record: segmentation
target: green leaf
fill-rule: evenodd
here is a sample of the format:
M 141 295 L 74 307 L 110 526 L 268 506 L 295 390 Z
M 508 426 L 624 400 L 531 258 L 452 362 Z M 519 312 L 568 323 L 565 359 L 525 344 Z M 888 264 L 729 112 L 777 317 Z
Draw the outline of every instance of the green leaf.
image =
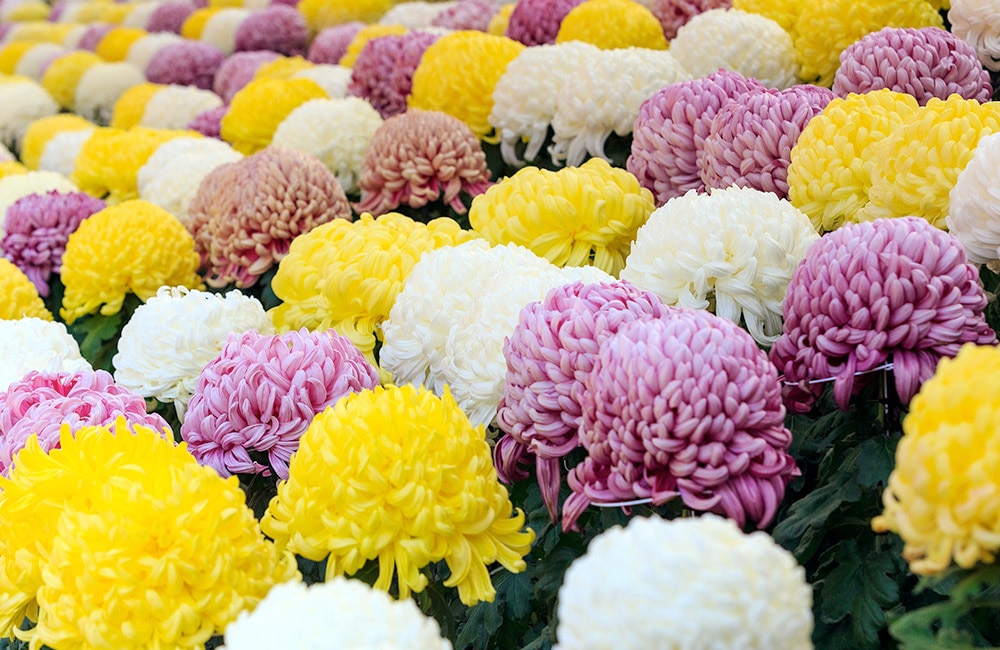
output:
M 455 650 L 464 650 L 468 648 L 482 649 L 487 647 L 489 640 L 497 631 L 503 623 L 503 618 L 499 610 L 499 599 L 492 603 L 486 602 L 481 602 L 470 609 L 469 616 L 461 630 L 455 644 Z
M 867 554 L 862 553 L 856 540 L 851 539 L 839 543 L 835 557 L 835 566 L 817 586 L 820 618 L 827 623 L 837 623 L 849 615 L 854 637 L 858 643 L 875 648 L 879 647 L 879 632 L 884 626 L 886 618 L 883 608 L 893 606 L 899 599 L 898 585 L 894 577 L 895 565 L 890 554 L 874 552 Z
M 95 369 L 112 370 L 111 360 L 117 348 L 117 338 L 123 325 L 123 313 L 119 312 L 108 316 L 96 314 L 86 316 L 75 322 L 71 330 L 79 343 L 82 356 L 88 360 Z M 109 349 L 108 342 L 115 342 L 114 346 Z
M 895 465 L 895 449 L 901 435 L 881 436 L 864 441 L 858 447 L 854 463 L 857 483 L 866 490 L 882 490 L 888 483 L 889 476 Z
M 831 482 L 816 489 L 792 505 L 787 515 L 774 530 L 774 538 L 780 545 L 792 551 L 800 563 L 805 563 L 815 552 L 832 514 L 844 503 L 853 503 L 862 498 L 863 492 L 847 472 L 840 472 L 831 477 Z
M 511 578 L 507 583 L 504 598 L 506 606 L 506 610 L 514 620 L 522 620 L 527 618 L 532 613 L 531 602 L 533 591 L 531 583 L 530 576 L 524 572 L 517 574 L 513 574 Z

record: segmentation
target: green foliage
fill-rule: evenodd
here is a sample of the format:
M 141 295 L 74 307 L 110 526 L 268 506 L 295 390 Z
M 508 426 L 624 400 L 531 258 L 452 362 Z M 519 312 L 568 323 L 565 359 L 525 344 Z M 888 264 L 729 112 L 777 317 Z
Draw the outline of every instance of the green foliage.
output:
M 121 331 L 130 319 L 135 310 L 142 302 L 136 295 L 130 293 L 126 297 L 120 310 L 113 315 L 91 314 L 78 319 L 67 328 L 79 345 L 82 356 L 88 361 L 95 370 L 100 369 L 113 372 L 112 360 L 117 351 Z
M 989 565 L 967 570 L 954 568 L 938 576 L 922 580 L 916 591 L 920 593 L 929 590 L 950 596 L 947 600 L 910 611 L 891 623 L 890 632 L 904 650 L 964 650 L 974 648 L 997 648 L 1000 643 L 1000 567 Z

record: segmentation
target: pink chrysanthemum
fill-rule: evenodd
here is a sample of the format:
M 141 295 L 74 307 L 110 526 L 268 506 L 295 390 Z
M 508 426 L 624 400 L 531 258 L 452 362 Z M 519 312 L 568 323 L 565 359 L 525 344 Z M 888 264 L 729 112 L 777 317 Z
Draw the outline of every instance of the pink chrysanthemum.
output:
M 253 79 L 259 67 L 278 58 L 278 53 L 266 51 L 256 52 L 238 52 L 226 58 L 221 64 L 216 72 L 213 90 L 227 104 L 232 100 L 233 96 Z
M 102 39 L 117 26 L 110 24 L 98 24 L 87 28 L 77 44 L 77 49 L 83 50 L 94 51 Z
M 583 0 L 520 0 L 515 7 L 511 15 L 506 32 L 506 36 L 527 46 L 554 44 L 561 24 L 566 15 Z
M 222 287 L 234 282 L 238 287 L 249 287 L 287 254 L 292 239 L 336 218 L 351 219 L 352 213 L 343 189 L 323 163 L 310 155 L 282 147 L 272 146 L 244 159 L 218 167 L 204 178 L 189 208 L 192 232 L 206 271 L 206 281 L 210 286 Z
M 215 138 L 221 140 L 221 120 L 225 115 L 229 108 L 226 104 L 203 112 L 196 116 L 188 125 L 188 129 L 198 132 L 207 137 Z
M 104 370 L 87 371 L 72 373 L 45 373 L 32 371 L 0 393 L 0 474 L 7 476 L 15 456 L 23 447 L 30 436 L 37 434 L 40 447 L 46 452 L 59 447 L 59 434 L 62 424 L 68 423 L 74 431 L 83 426 L 112 424 L 118 416 L 123 416 L 132 424 L 141 424 L 171 436 L 168 424 L 158 414 L 147 414 L 144 398 L 114 383 L 112 376 Z
M 651 2 L 645 3 L 660 22 L 664 33 L 668 41 L 675 37 L 679 29 L 693 17 L 701 13 L 714 9 L 728 9 L 732 7 L 732 0 L 651 0 Z
M 368 41 L 360 53 L 353 67 L 348 92 L 352 95 L 365 99 L 378 111 L 384 119 L 405 112 L 407 108 L 407 98 L 412 88 L 412 76 L 426 50 L 439 36 L 426 32 L 414 31 L 406 34 L 385 36 Z
M 347 394 L 373 388 L 379 383 L 377 371 L 348 339 L 331 330 L 312 333 L 305 329 L 267 337 L 254 331 L 230 335 L 221 352 L 203 370 L 198 379 L 196 391 L 190 402 L 181 433 L 191 452 L 200 463 L 214 468 L 224 477 L 234 473 L 271 475 L 271 469 L 281 479 L 288 479 L 288 463 L 302 436 L 315 416 Z M 267 464 L 258 461 L 256 454 L 266 454 Z
M 600 342 L 636 319 L 665 317 L 669 310 L 654 294 L 641 290 L 626 282 L 585 284 L 579 282 L 552 289 L 543 301 L 531 303 L 521 310 L 518 325 L 503 345 L 507 371 L 496 423 L 507 434 L 498 441 L 494 451 L 495 464 L 501 480 L 511 483 L 529 476 L 522 466 L 530 463 L 533 455 L 542 496 L 554 521 L 557 517 L 561 459 L 579 445 L 578 432 L 582 415 L 580 396 L 584 379 L 593 368 Z
M 149 33 L 162 32 L 169 32 L 179 34 L 185 21 L 195 10 L 194 4 L 184 2 L 165 2 L 157 7 L 149 19 L 145 28 Z
M 474 30 L 487 32 L 490 20 L 500 10 L 500 5 L 488 0 L 459 0 L 436 15 L 430 24 L 435 27 L 456 30 Z
M 924 106 L 930 98 L 947 99 L 952 93 L 982 102 L 990 101 L 992 93 L 989 72 L 984 69 L 972 47 L 949 32 L 937 27 L 918 28 L 886 28 L 868 35 L 847 48 L 840 54 L 840 65 L 834 78 L 833 93 L 844 98 L 851 92 L 861 94 L 874 90 L 887 89 L 912 95 Z
M 60 274 L 62 258 L 68 238 L 84 219 L 105 208 L 104 201 L 79 192 L 65 194 L 52 191 L 45 194 L 32 194 L 17 200 L 7 211 L 4 225 L 6 231 L 0 244 L 3 255 L 21 269 L 32 282 L 42 297 L 49 296 L 49 279 L 52 273 Z
M 812 245 L 790 281 L 783 305 L 784 330 L 771 349 L 771 359 L 789 382 L 799 382 L 786 388 L 786 405 L 795 412 L 807 412 L 823 385 L 807 383 L 811 380 L 834 378 L 835 397 L 840 407 L 846 409 L 856 386 L 855 374 L 869 371 L 892 361 L 897 394 L 906 403 L 917 393 L 921 383 L 932 376 L 940 358 L 954 356 L 964 343 L 993 344 L 998 340 L 983 316 L 987 301 L 975 266 L 968 263 L 960 241 L 918 217 L 906 217 L 846 225 L 828 234 Z
M 788 451 L 792 434 L 784 425 L 785 413 L 777 371 L 749 334 L 733 323 L 700 310 L 678 309 L 667 318 L 635 320 L 603 343 L 581 393 L 582 415 L 580 438 L 589 456 L 569 472 L 568 482 L 573 492 L 564 505 L 563 530 L 573 529 L 580 514 L 591 503 L 612 503 L 649 498 L 655 506 L 679 496 L 690 509 L 726 515 L 742 527 L 749 521 L 763 529 L 773 520 L 788 482 L 800 473 Z
M 235 33 L 235 51 L 270 51 L 289 56 L 305 55 L 308 43 L 309 31 L 304 18 L 294 7 L 278 4 L 253 13 L 241 22 Z
M 364 22 L 354 21 L 321 30 L 310 45 L 307 57 L 310 62 L 317 64 L 338 64 L 359 31 L 366 26 Z
M 773 193 L 785 199 L 788 191 L 787 174 L 791 151 L 801 132 L 812 118 L 820 113 L 835 96 L 830 90 L 818 86 L 798 85 L 781 91 L 772 89 L 754 90 L 722 108 L 716 113 L 703 144 L 703 154 L 698 158 L 700 176 L 707 188 L 724 188 L 735 185 Z
M 439 199 L 460 214 L 468 210 L 461 198 L 462 191 L 472 197 L 483 193 L 492 184 L 484 153 L 478 139 L 463 121 L 441 112 L 411 109 L 385 121 L 373 137 L 366 152 L 358 184 L 362 191 L 362 198 L 357 207 L 358 212 L 369 212 L 376 216 L 389 212 L 404 204 L 418 209 Z
M 751 90 L 764 90 L 764 85 L 754 79 L 748 79 L 737 73 L 724 70 L 720 70 L 703 78 L 671 84 L 658 91 L 643 103 L 635 123 L 631 152 L 627 162 L 627 170 L 637 177 L 643 186 L 653 192 L 657 205 L 662 205 L 671 198 L 680 196 L 690 190 L 702 191 L 706 187 L 699 174 L 698 159 L 702 156 L 704 141 L 709 133 L 712 119 L 719 110 Z
M 151 83 L 188 85 L 211 91 L 215 76 L 225 58 L 225 54 L 215 46 L 202 42 L 185 40 L 174 44 L 168 45 L 157 51 L 149 61 L 145 70 L 146 77 Z

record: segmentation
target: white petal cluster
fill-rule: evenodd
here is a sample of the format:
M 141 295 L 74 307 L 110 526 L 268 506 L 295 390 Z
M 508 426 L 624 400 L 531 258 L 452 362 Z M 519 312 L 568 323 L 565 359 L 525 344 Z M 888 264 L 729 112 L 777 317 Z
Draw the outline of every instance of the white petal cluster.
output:
M 812 589 L 794 558 L 763 531 L 744 535 L 730 519 L 707 515 L 668 521 L 656 517 L 632 519 L 626 527 L 611 527 L 593 540 L 584 555 L 568 568 L 558 597 L 558 650 L 615 650 L 623 648 L 709 648 L 717 650 L 812 650 Z
M 161 3 L 156 1 L 150 1 L 134 4 L 132 9 L 121 23 L 125 27 L 133 27 L 145 29 L 149 22 L 152 16 L 159 7 Z
M 960 240 L 971 262 L 979 264 L 1000 260 L 1000 180 L 995 173 L 1000 163 L 1000 132 L 981 138 L 970 161 L 959 175 L 949 195 L 949 213 L 945 221 L 949 232 Z
M 670 51 L 687 70 L 698 79 L 722 68 L 739 73 L 748 78 L 756 78 L 767 86 L 782 89 L 795 85 L 798 81 L 798 67 L 793 39 L 776 21 L 761 15 L 733 9 L 714 9 L 696 15 L 680 28 L 676 36 L 670 43 Z
M 411 599 L 395 600 L 385 592 L 373 589 L 361 581 L 338 577 L 323 583 L 318 583 L 308 587 L 299 581 L 274 586 L 252 613 L 246 612 L 226 628 L 224 650 L 262 650 L 274 648 L 294 648 L 298 650 L 326 650 L 332 648 L 347 650 L 451 650 L 451 643 L 442 638 L 437 622 L 423 614 Z
M 620 278 L 655 293 L 667 304 L 712 311 L 737 323 L 743 322 L 755 340 L 768 346 L 782 333 L 782 302 L 793 273 L 812 243 L 819 238 L 808 217 L 789 202 L 771 193 L 733 186 L 725 189 L 714 189 L 707 195 L 693 191 L 671 200 L 656 210 L 639 230 Z
M 39 162 L 39 170 L 57 173 L 68 178 L 75 169 L 75 161 L 84 144 L 92 135 L 94 129 L 80 129 L 82 130 L 63 131 L 53 136 L 46 144 Z
M 152 58 L 163 48 L 183 41 L 182 37 L 171 32 L 158 32 L 141 37 L 130 46 L 126 58 L 127 62 L 144 71 Z
M 43 42 L 33 46 L 20 57 L 14 69 L 14 74 L 25 76 L 36 81 L 40 80 L 45 66 L 55 58 L 68 52 L 66 48 L 58 44 Z
M 109 124 L 116 102 L 125 91 L 146 81 L 143 72 L 134 65 L 124 62 L 115 63 L 98 63 L 89 67 L 80 79 L 75 91 L 74 110 L 78 115 L 96 124 L 105 126 Z
M 1000 0 L 952 0 L 948 15 L 948 19 L 951 24 L 951 32 L 974 48 L 983 66 L 991 71 L 1000 71 Z
M 0 144 L 14 149 L 32 121 L 57 114 L 61 109 L 49 93 L 38 83 L 26 77 L 15 77 L 0 84 Z
M 215 46 L 227 56 L 233 54 L 235 50 L 235 37 L 240 24 L 252 13 L 246 9 L 229 7 L 221 10 L 211 16 L 205 24 L 199 40 Z
M 212 91 L 200 89 L 192 86 L 178 85 L 167 85 L 152 96 L 146 104 L 139 125 L 153 128 L 183 130 L 201 113 L 223 105 L 222 99 Z
M 33 171 L 0 179 L 0 238 L 5 233 L 4 224 L 8 208 L 21 198 L 33 194 L 52 191 L 65 192 L 72 192 L 79 191 L 77 186 L 64 176 L 57 173 L 46 171 Z
M 312 80 L 324 90 L 330 99 L 341 99 L 347 97 L 347 89 L 351 79 L 352 69 L 343 66 L 327 64 L 320 64 L 301 70 L 292 75 L 292 78 L 303 78 Z
M 412 0 L 394 5 L 379 19 L 379 24 L 386 25 L 401 25 L 411 30 L 431 27 L 433 20 L 441 13 L 455 4 L 455 2 L 428 2 L 421 0 Z
M 24 318 L 16 320 L 0 320 L 0 391 L 4 391 L 12 383 L 19 380 L 30 371 L 59 372 L 73 372 L 92 369 L 90 364 L 82 357 L 77 343 L 62 323 L 47 321 L 36 318 Z

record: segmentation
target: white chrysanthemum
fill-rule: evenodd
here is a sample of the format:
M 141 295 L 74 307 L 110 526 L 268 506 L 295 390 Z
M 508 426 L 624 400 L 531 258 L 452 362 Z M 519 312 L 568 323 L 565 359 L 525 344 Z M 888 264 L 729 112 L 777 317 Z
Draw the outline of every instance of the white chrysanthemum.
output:
M 152 58 L 162 49 L 170 45 L 183 41 L 182 37 L 171 32 L 156 32 L 138 39 L 129 46 L 125 61 L 144 71 Z
M 115 382 L 145 397 L 152 397 L 162 402 L 173 402 L 182 421 L 187 402 L 193 394 L 201 371 L 221 350 L 229 333 L 256 330 L 264 334 L 274 333 L 273 324 L 260 302 L 237 291 L 222 295 L 182 288 L 161 287 L 155 296 L 138 307 L 122 331 L 117 353 L 113 359 Z
M 399 600 L 358 580 L 336 577 L 324 583 L 318 583 L 308 587 L 299 581 L 274 586 L 251 613 L 245 611 L 225 630 L 225 645 L 221 650 L 260 650 L 283 647 L 299 650 L 325 650 L 329 648 L 348 650 L 451 650 L 451 643 L 442 638 L 437 622 L 423 614 L 411 598 Z
M 145 82 L 145 77 L 140 69 L 130 63 L 119 62 L 115 63 L 100 63 L 90 66 L 83 74 L 76 88 L 74 102 L 74 111 L 82 117 L 99 125 L 106 126 L 110 123 L 115 104 L 121 95 L 130 88 Z
M 952 0 L 948 15 L 948 19 L 951 24 L 951 32 L 974 48 L 983 66 L 992 71 L 1000 71 L 1000 3 L 996 0 Z
M 284 146 L 307 153 L 319 159 L 334 175 L 346 193 L 351 194 L 358 191 L 357 183 L 366 151 L 372 138 L 383 122 L 381 115 L 365 100 L 354 96 L 343 99 L 317 99 L 306 102 L 295 109 L 278 127 L 273 136 L 272 144 Z
M 691 76 L 671 53 L 665 50 L 628 48 L 600 51 L 595 65 L 580 69 L 577 76 L 562 86 L 557 98 L 557 107 L 552 123 L 554 135 L 550 153 L 553 161 L 564 161 L 567 166 L 579 166 L 589 155 L 607 159 L 604 150 L 604 142 L 612 132 L 622 137 L 630 134 L 642 103 L 661 88 L 675 82 L 690 80 Z
M 7 177 L 0 180 L 0 237 L 4 236 L 4 224 L 8 208 L 21 198 L 32 194 L 49 192 L 54 190 L 60 192 L 74 192 L 79 191 L 78 187 L 62 174 L 46 171 L 31 171 L 26 173 Z
M 205 24 L 199 40 L 213 45 L 228 56 L 235 52 L 235 35 L 241 23 L 252 13 L 248 10 L 239 8 L 225 8 L 211 16 Z
M 949 195 L 949 213 L 945 221 L 948 230 L 961 241 L 971 262 L 981 264 L 1000 260 L 1000 181 L 995 173 L 1000 163 L 1000 132 L 981 138 L 970 161 L 960 174 Z
M 326 93 L 329 99 L 341 99 L 347 97 L 347 90 L 351 79 L 352 69 L 343 66 L 327 64 L 320 64 L 301 70 L 292 75 L 292 78 L 309 79 L 318 84 Z
M 669 521 L 657 517 L 632 519 L 626 527 L 615 526 L 595 537 L 584 556 L 574 561 L 567 571 L 558 596 L 558 650 L 607 650 L 621 648 L 711 648 L 718 650 L 812 650 L 812 589 L 793 556 L 762 531 L 744 535 L 732 521 L 711 514 L 696 518 L 682 518 Z
M 154 1 L 145 1 L 132 4 L 133 8 L 120 24 L 125 27 L 133 27 L 145 29 L 149 22 L 152 16 L 162 3 Z
M 61 372 L 73 372 L 92 369 L 90 364 L 82 357 L 77 343 L 62 323 L 42 320 L 37 318 L 24 318 L 16 320 L 0 320 L 0 391 L 4 391 L 11 383 L 19 380 L 30 371 Z
M 62 45 L 68 49 L 71 50 L 79 49 L 78 46 L 83 37 L 87 32 L 91 25 L 83 24 L 78 25 L 74 25 L 67 31 L 65 36 L 62 40 Z M 62 21 L 60 18 L 60 22 L 69 22 L 67 21 Z
M 58 18 L 58 22 L 63 23 L 76 23 L 80 22 L 80 14 L 85 10 L 93 7 L 88 7 L 89 2 L 68 2 L 61 13 Z M 85 25 L 85 28 L 92 26 L 90 25 Z
M 414 0 L 397 4 L 388 10 L 379 20 L 379 24 L 386 25 L 402 25 L 408 29 L 413 30 L 431 27 L 434 19 L 443 11 L 453 6 L 456 2 L 428 2 L 420 0 Z
M 194 118 L 201 113 L 224 105 L 222 99 L 212 91 L 200 89 L 192 86 L 176 85 L 168 85 L 156 92 L 146 103 L 139 125 L 161 129 L 185 130 Z
M 15 74 L 27 77 L 36 81 L 40 80 L 45 66 L 53 59 L 66 53 L 67 49 L 60 44 L 44 42 L 33 46 L 20 57 L 15 67 Z
M 523 162 L 516 152 L 518 142 L 525 142 L 524 160 L 534 160 L 540 152 L 557 111 L 557 101 L 564 84 L 573 83 L 588 70 L 601 66 L 601 50 L 593 45 L 578 41 L 571 41 L 566 43 L 525 48 L 507 67 L 495 87 L 493 97 L 494 102 L 489 121 L 500 136 L 501 152 L 506 164 L 520 166 Z
M 692 191 L 671 200 L 653 212 L 648 221 L 640 228 L 620 278 L 658 295 L 666 304 L 714 311 L 717 315 L 745 325 L 755 340 L 768 346 L 782 333 L 782 303 L 793 272 L 811 244 L 819 238 L 808 217 L 786 200 L 767 192 L 733 186 L 703 194 Z
M 722 68 L 739 73 L 748 78 L 756 78 L 767 86 L 782 89 L 798 84 L 798 67 L 793 39 L 776 21 L 761 15 L 730 9 L 714 9 L 696 15 L 678 30 L 676 37 L 670 43 L 670 51 L 695 78 L 703 77 Z
M 44 171 L 54 172 L 68 178 L 74 172 L 76 159 L 85 142 L 89 139 L 93 132 L 92 128 L 73 131 L 63 131 L 53 136 L 46 144 L 39 163 L 39 170 Z
M 38 83 L 26 77 L 9 78 L 0 84 L 0 143 L 10 148 L 14 149 L 32 121 L 58 113 L 61 109 L 49 93 Z

